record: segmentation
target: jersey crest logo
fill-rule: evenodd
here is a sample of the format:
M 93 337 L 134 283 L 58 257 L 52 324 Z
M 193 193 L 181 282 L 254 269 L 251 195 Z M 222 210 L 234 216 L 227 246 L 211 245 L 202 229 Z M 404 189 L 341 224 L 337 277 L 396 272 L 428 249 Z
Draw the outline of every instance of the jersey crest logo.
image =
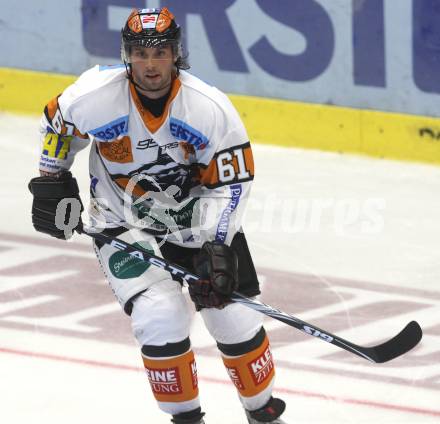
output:
M 133 162 L 132 144 L 129 136 L 125 136 L 121 139 L 110 142 L 103 142 L 99 143 L 99 151 L 102 157 L 106 159 L 111 162 L 124 163 L 129 163 Z

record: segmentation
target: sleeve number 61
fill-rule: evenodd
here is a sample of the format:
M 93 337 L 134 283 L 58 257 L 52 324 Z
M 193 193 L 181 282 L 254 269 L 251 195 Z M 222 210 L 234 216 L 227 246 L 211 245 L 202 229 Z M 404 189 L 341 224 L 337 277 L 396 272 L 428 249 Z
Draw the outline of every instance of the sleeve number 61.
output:
M 223 183 L 231 182 L 233 180 L 241 180 L 248 179 L 250 175 L 246 168 L 246 164 L 243 149 L 239 148 L 238 149 L 234 149 L 232 153 L 228 151 L 222 153 L 218 155 L 217 161 L 217 165 L 219 174 L 219 180 Z M 234 158 L 236 161 L 237 172 L 234 166 Z

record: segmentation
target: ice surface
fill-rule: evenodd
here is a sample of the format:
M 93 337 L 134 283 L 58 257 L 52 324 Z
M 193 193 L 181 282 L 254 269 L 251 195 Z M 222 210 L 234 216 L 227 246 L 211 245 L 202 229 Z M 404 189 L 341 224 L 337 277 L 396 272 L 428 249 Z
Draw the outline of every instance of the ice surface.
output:
M 264 287 L 262 300 L 361 345 L 375 344 L 391 337 L 412 319 L 417 319 L 426 333 L 421 345 L 405 356 L 387 364 L 374 365 L 270 319 L 266 320 L 277 366 L 276 393 L 288 402 L 285 420 L 289 423 L 425 423 L 440 421 L 440 325 L 438 319 L 440 311 L 440 167 L 394 162 L 347 155 L 255 145 L 256 177 L 244 227 Z M 157 409 L 141 366 L 138 350 L 131 335 L 128 319 L 119 309 L 100 273 L 88 239 L 78 236 L 69 244 L 34 233 L 30 220 L 31 197 L 27 190 L 27 181 L 37 174 L 38 153 L 37 128 L 39 119 L 0 114 L 1 173 L 0 178 L 1 218 L 0 223 L 0 367 L 1 421 L 9 424 L 138 423 L 167 423 L 170 419 Z M 233 386 L 229 383 L 214 343 L 195 313 L 191 338 L 198 358 L 201 398 L 208 424 L 240 424 L 246 422 Z M 88 191 L 87 153 L 81 152 L 73 169 L 86 199 Z

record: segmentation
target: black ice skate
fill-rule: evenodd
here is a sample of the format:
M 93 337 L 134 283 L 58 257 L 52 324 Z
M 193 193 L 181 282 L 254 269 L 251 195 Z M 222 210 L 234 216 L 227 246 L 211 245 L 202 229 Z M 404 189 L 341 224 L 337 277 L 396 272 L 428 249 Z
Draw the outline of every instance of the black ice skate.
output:
M 173 415 L 171 422 L 177 424 L 206 424 L 202 417 L 206 414 L 202 412 L 200 407 L 196 409 L 188 412 L 182 413 L 175 415 Z
M 288 424 L 279 418 L 285 410 L 286 405 L 284 401 L 280 399 L 271 397 L 271 398 L 265 406 L 257 410 L 253 411 L 246 411 L 246 415 L 248 419 L 248 424 L 260 424 L 264 423 L 281 424 Z

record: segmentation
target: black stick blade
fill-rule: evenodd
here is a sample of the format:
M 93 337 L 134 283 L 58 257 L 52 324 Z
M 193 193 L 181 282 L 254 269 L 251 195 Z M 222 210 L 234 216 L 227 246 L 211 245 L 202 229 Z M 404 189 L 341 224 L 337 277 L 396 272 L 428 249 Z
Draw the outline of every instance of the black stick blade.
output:
M 416 346 L 422 338 L 423 333 L 419 324 L 415 321 L 411 321 L 401 332 L 391 339 L 384 343 L 371 348 L 367 348 L 368 354 L 376 363 L 384 363 L 404 354 Z

